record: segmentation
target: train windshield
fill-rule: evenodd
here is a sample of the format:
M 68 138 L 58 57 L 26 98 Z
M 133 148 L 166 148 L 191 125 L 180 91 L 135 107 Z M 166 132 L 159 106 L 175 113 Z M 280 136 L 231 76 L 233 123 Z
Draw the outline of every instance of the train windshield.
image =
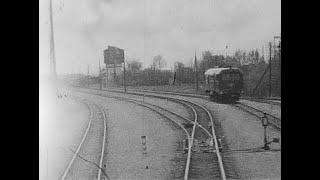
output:
M 240 74 L 238 73 L 230 73 L 228 74 L 222 74 L 222 81 L 239 81 L 240 79 Z

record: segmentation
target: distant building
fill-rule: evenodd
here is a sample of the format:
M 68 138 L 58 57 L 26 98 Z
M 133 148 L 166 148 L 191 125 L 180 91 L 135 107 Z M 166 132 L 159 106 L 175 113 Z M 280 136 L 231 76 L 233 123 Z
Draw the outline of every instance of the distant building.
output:
M 106 66 L 108 67 L 105 70 L 104 68 L 104 73 L 103 73 L 105 77 L 108 81 L 114 81 L 114 77 L 116 76 L 116 77 L 122 74 L 123 72 L 123 63 L 122 65 L 118 65 L 115 67 L 111 64 Z

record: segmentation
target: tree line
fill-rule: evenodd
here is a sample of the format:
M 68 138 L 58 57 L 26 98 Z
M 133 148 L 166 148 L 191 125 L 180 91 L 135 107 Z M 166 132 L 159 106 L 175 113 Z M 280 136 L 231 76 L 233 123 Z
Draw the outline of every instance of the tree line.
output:
M 126 63 L 126 82 L 127 86 L 142 86 L 171 85 L 194 84 L 196 75 L 195 70 L 197 70 L 199 86 L 201 91 L 205 81 L 204 73 L 207 69 L 217 67 L 236 67 L 242 70 L 244 78 L 244 83 L 243 94 L 246 96 L 251 96 L 264 97 L 269 96 L 270 84 L 270 76 L 271 78 L 271 88 L 272 96 L 276 96 L 281 97 L 281 63 L 280 46 L 273 48 L 271 58 L 271 67 L 270 65 L 269 58 L 259 53 L 257 49 L 245 50 L 238 49 L 231 55 L 218 55 L 208 51 L 204 51 L 198 60 L 196 68 L 194 63 L 187 65 L 178 61 L 174 63 L 174 69 L 170 70 L 166 70 L 164 69 L 167 65 L 165 58 L 160 55 L 154 56 L 152 63 L 149 67 L 143 68 L 143 64 L 138 60 L 131 60 Z M 123 86 L 123 73 L 118 76 L 114 86 Z M 271 77 L 270 74 L 270 66 L 271 68 Z

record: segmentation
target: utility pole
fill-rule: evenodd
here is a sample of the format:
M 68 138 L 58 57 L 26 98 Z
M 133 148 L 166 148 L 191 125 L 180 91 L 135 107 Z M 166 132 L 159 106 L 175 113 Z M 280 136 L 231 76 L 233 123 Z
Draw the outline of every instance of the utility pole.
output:
M 272 49 L 271 50 L 272 46 L 271 42 L 269 42 L 269 97 L 271 97 L 271 87 L 272 89 L 271 84 L 271 74 L 272 76 L 271 72 L 273 71 L 271 71 L 272 67 L 271 60 L 272 59 L 271 55 Z
M 281 36 L 274 36 L 274 59 L 274 63 L 280 65 L 276 68 L 279 68 L 280 73 L 279 71 L 280 78 L 279 76 L 276 80 L 277 93 L 278 92 L 279 92 L 280 89 L 278 89 L 279 82 L 281 75 L 280 57 L 280 50 L 279 46 L 276 46 L 276 42 L 275 40 L 277 39 L 281 39 Z M 279 55 L 278 58 L 280 59 L 277 59 L 278 63 L 276 63 L 276 56 Z M 277 51 L 278 49 L 279 53 L 276 53 L 276 49 Z M 280 45 L 280 40 L 279 43 Z M 278 93 L 276 94 L 279 95 Z
M 279 51 L 278 49 L 279 55 L 279 61 L 280 73 L 281 75 L 281 41 L 279 41 L 279 46 L 278 44 Z
M 87 85 L 89 88 L 89 65 L 87 65 Z
M 126 93 L 126 75 L 125 62 L 125 58 L 124 60 L 124 90 Z
M 275 39 L 277 38 L 281 38 L 278 36 L 274 36 L 274 40 L 273 44 L 274 42 L 273 47 L 273 57 L 275 63 L 276 61 L 276 44 Z
M 116 81 L 116 63 L 114 59 L 114 84 Z
M 198 91 L 198 75 L 197 64 L 196 51 L 195 54 L 195 60 L 194 64 L 195 68 L 194 66 L 195 72 L 195 79 L 196 87 L 196 91 Z
M 109 81 L 111 74 L 109 77 L 109 70 L 107 64 L 105 64 L 106 66 L 106 75 L 105 88 L 107 85 L 110 81 Z M 110 72 L 111 72 L 111 71 L 110 70 Z
M 264 46 L 262 46 L 262 58 L 264 61 Z
M 52 7 L 52 0 L 50 0 L 49 6 L 50 14 L 50 72 L 53 79 L 56 80 L 57 75 L 56 72 L 56 68 L 55 53 L 54 36 L 53 26 L 53 22 Z
M 225 52 L 226 54 L 226 58 L 224 59 L 227 59 L 227 53 L 228 45 L 226 45 L 226 52 Z
M 99 61 L 99 80 L 100 86 L 100 90 L 102 90 L 102 76 L 101 72 L 100 59 Z

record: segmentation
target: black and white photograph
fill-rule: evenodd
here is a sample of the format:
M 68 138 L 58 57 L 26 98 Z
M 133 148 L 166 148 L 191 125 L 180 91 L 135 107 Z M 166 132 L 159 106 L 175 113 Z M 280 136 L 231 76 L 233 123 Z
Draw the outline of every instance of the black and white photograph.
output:
M 39 180 L 46 180 L 281 180 L 281 175 L 281 33 L 281 0 L 39 0 Z

